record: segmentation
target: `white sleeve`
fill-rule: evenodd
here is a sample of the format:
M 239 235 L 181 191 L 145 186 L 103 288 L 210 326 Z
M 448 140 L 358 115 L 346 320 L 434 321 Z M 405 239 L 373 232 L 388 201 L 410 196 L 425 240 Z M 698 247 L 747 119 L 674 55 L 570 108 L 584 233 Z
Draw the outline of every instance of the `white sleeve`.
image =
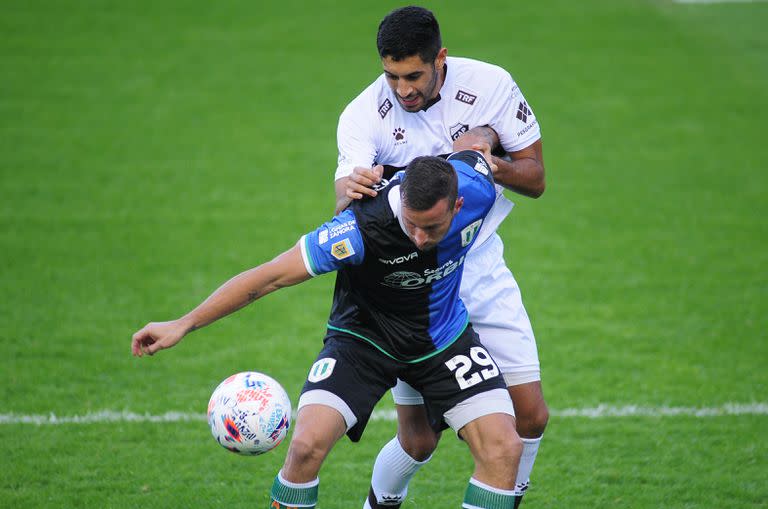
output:
M 365 117 L 366 107 L 365 95 L 361 95 L 348 105 L 341 115 L 339 121 L 337 131 L 338 161 L 335 176 L 336 180 L 350 175 L 355 167 L 360 166 L 369 168 L 373 166 L 377 153 L 376 144 L 372 127 L 374 120 Z
M 496 131 L 499 136 L 502 147 L 508 152 L 520 150 L 530 145 L 541 137 L 539 126 L 536 118 L 531 108 L 525 100 L 521 91 L 510 75 L 505 71 L 498 85 L 488 107 L 496 108 L 488 125 Z

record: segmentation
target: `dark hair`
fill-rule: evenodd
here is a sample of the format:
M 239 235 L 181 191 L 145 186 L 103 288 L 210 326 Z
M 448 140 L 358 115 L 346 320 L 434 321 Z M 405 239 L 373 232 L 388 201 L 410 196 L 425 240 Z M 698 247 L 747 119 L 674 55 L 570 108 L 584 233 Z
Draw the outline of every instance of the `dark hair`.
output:
M 377 42 L 378 51 L 381 58 L 390 57 L 397 62 L 417 54 L 425 64 L 434 62 L 442 46 L 439 24 L 431 11 L 421 7 L 409 6 L 393 10 L 381 22 L 378 29 Z
M 449 209 L 454 207 L 458 193 L 458 177 L 452 165 L 444 159 L 434 156 L 422 156 L 416 158 L 409 163 L 405 170 L 405 176 L 401 185 L 400 192 L 403 205 L 410 209 L 421 211 L 430 209 L 441 199 L 448 198 Z

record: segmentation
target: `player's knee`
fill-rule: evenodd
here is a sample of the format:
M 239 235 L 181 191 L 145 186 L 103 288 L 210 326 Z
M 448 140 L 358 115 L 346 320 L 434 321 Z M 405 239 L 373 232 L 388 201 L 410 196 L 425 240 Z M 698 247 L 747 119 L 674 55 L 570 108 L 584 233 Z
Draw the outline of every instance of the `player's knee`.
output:
M 439 435 L 435 433 L 430 429 L 423 429 L 421 430 L 398 434 L 398 439 L 404 451 L 412 458 L 417 461 L 424 461 L 428 459 L 435 450 L 439 439 Z
M 309 438 L 305 438 L 300 436 L 294 436 L 290 444 L 286 460 L 286 464 L 290 465 L 301 466 L 302 470 L 319 468 L 326 454 L 325 450 L 320 443 Z
M 542 436 L 548 423 L 549 413 L 547 406 L 543 404 L 538 405 L 525 414 L 521 414 L 517 416 L 517 430 L 520 436 L 527 438 L 537 438 Z
M 499 434 L 491 439 L 483 442 L 482 446 L 477 452 L 477 462 L 487 469 L 491 469 L 496 472 L 500 473 L 517 468 L 523 449 L 523 444 L 519 436 L 513 432 L 509 434 Z

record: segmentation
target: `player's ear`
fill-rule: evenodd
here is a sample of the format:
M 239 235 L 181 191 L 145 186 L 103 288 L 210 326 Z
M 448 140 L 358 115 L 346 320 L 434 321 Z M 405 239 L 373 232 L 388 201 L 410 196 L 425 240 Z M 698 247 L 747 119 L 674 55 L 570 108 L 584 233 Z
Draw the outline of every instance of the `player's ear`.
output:
M 435 64 L 438 69 L 442 69 L 443 66 L 445 62 L 447 55 L 447 48 L 443 47 L 442 47 L 438 53 L 435 60 Z
M 453 212 L 454 215 L 457 214 L 463 205 L 464 201 L 464 198 L 460 195 L 456 200 Z

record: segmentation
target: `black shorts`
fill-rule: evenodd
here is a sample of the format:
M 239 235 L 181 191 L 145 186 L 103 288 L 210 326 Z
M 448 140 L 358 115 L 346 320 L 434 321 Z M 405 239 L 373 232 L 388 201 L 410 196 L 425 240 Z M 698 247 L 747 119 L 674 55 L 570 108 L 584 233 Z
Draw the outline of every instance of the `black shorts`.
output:
M 353 442 L 360 439 L 374 407 L 388 389 L 395 385 L 397 378 L 404 380 L 423 395 L 432 424 L 436 431 L 445 429 L 444 414 L 453 407 L 473 396 L 496 389 L 506 389 L 506 385 L 495 363 L 481 344 L 475 332 L 469 325 L 456 341 L 443 351 L 425 360 L 411 364 L 396 361 L 365 341 L 339 331 L 329 330 L 324 341 L 324 346 L 311 369 L 302 391 L 302 404 L 321 403 L 337 408 L 343 414 L 347 424 L 354 423 L 346 433 Z

